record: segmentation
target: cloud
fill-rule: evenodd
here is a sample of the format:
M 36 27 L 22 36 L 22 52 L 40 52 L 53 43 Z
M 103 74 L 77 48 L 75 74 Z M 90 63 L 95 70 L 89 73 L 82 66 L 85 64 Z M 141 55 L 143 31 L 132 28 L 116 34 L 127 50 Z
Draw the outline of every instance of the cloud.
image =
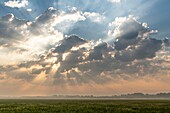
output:
M 130 48 L 125 49 L 118 52 L 114 47 L 107 43 L 100 40 L 96 42 L 92 41 L 85 40 L 75 35 L 70 36 L 66 37 L 57 43 L 55 47 L 52 48 L 46 53 L 41 54 L 39 60 L 24 62 L 20 64 L 3 67 L 1 69 L 1 74 L 3 71 L 6 75 L 15 79 L 30 81 L 36 83 L 43 82 L 44 84 L 59 85 L 64 85 L 68 84 L 70 85 L 74 85 L 78 84 L 79 85 L 96 83 L 94 84 L 104 84 L 108 82 L 111 82 L 118 78 L 125 80 L 133 80 L 145 76 L 158 76 L 159 78 L 159 74 L 164 75 L 168 75 L 169 71 L 168 65 L 169 59 L 166 60 L 162 57 L 156 57 L 155 51 L 157 51 L 161 49 L 162 42 L 158 40 L 154 39 L 147 39 L 140 41 L 141 45 L 139 44 L 134 51 L 130 51 Z M 42 81 L 40 80 L 39 76 L 43 76 Z M 26 76 L 19 76 L 23 74 Z
M 1 50 L 1 54 L 5 56 L 0 56 L 10 60 L 10 61 L 5 63 L 14 63 L 13 61 L 17 62 L 30 59 L 29 60 L 34 58 L 38 56 L 35 56 L 41 53 L 40 52 L 48 50 L 50 48 L 55 45 L 55 43 L 62 39 L 63 38 L 63 34 L 59 32 L 55 29 L 54 28 L 55 21 L 57 17 L 58 12 L 54 9 L 53 8 L 49 8 L 48 10 L 41 15 L 37 17 L 35 21 L 33 22 L 30 21 L 17 18 L 12 14 L 8 14 L 4 16 L 0 19 L 0 38 L 1 42 L 0 44 Z M 10 56 L 13 55 L 14 55 L 14 57 L 12 61 L 9 59 L 11 59 Z M 29 57 L 25 57 L 29 55 L 32 55 L 28 58 Z M 18 51 L 20 51 L 19 53 L 18 55 Z
M 81 11 L 70 9 L 69 12 L 65 12 L 61 11 L 60 16 L 59 14 L 56 22 L 56 27 L 59 31 L 64 32 L 66 32 L 74 26 L 75 24 L 76 23 L 80 21 L 85 21 L 86 19 L 82 13 Z
M 139 59 L 152 58 L 156 56 L 156 52 L 157 52 L 162 49 L 163 40 L 159 40 L 157 39 L 151 38 L 152 34 L 154 34 L 158 32 L 157 30 L 149 30 L 149 28 L 147 24 L 138 22 L 136 18 L 132 16 L 128 16 L 130 17 L 124 17 L 116 18 L 115 21 L 109 24 L 110 26 L 114 26 L 116 27 L 114 31 L 113 31 L 111 35 L 114 36 L 115 42 L 114 41 L 115 47 L 115 48 L 117 51 L 115 55 L 115 56 L 117 60 L 126 61 L 132 61 L 136 59 Z
M 32 12 L 32 9 L 27 9 L 27 12 Z
M 109 24 L 110 27 L 114 27 L 116 28 L 112 31 L 110 31 L 111 34 L 110 35 L 114 36 L 115 39 L 120 37 L 120 38 L 124 36 L 124 37 L 131 38 L 133 39 L 133 35 L 136 35 L 134 34 L 138 35 L 137 33 L 141 33 L 139 35 L 143 35 L 143 34 L 148 32 L 149 31 L 148 27 L 146 23 L 141 23 L 137 21 L 136 17 L 134 17 L 130 15 L 131 16 L 125 17 L 117 17 L 114 19 L 116 20 L 110 23 Z M 149 32 L 153 31 L 151 32 L 154 33 L 157 31 L 152 30 Z M 130 33 L 130 35 L 133 34 L 132 36 L 128 36 Z
M 142 41 L 137 44 L 132 46 L 127 46 L 129 47 L 124 50 L 119 51 L 116 53 L 116 57 L 118 60 L 125 61 L 132 61 L 136 59 L 139 59 L 152 58 L 156 56 L 156 52 L 160 50 L 162 47 L 162 41 L 154 39 L 146 39 Z
M 13 44 L 17 43 L 21 43 L 24 41 L 28 40 L 28 42 L 31 40 L 33 40 L 33 37 L 40 37 L 46 35 L 46 37 L 52 36 L 53 35 L 57 36 L 57 30 L 56 30 L 53 28 L 54 20 L 56 20 L 57 13 L 55 9 L 53 9 L 49 8 L 46 12 L 39 16 L 38 16 L 34 22 L 29 21 L 16 18 L 13 14 L 8 14 L 4 16 L 0 19 L 0 39 L 7 43 L 5 44 L 9 44 L 13 43 Z
M 20 0 L 22 1 L 18 0 L 11 0 L 13 1 L 9 0 L 8 2 L 4 2 L 5 6 L 11 7 L 12 8 L 16 8 L 14 7 L 19 8 L 24 7 L 28 5 L 29 1 L 28 3 L 28 0 Z
M 93 13 L 89 12 L 84 12 L 83 16 L 84 15 L 87 19 L 88 18 L 92 21 L 98 23 L 100 23 L 105 20 L 106 17 L 102 15 L 98 14 L 100 13 L 91 12 Z
M 162 41 L 164 42 L 165 46 L 170 47 L 170 38 L 166 38 Z
M 99 41 L 95 47 L 90 51 L 88 58 L 90 60 L 102 60 L 107 57 L 107 56 L 109 52 L 113 52 L 114 50 L 114 48 L 112 46 L 105 42 L 101 42 Z
M 0 88 L 2 92 L 1 95 L 37 95 L 42 95 L 65 94 L 98 94 L 98 93 L 106 95 L 107 94 L 109 95 L 114 93 L 113 88 L 120 93 L 124 93 L 136 91 L 151 92 L 151 93 L 156 92 L 162 91 L 162 86 L 165 91 L 169 91 L 169 88 L 170 58 L 168 55 L 167 51 L 161 50 L 154 59 L 144 59 L 136 60 L 128 62 L 124 62 L 115 58 L 116 51 L 113 46 L 101 41 L 96 42 L 94 41 L 85 40 L 81 38 L 77 37 L 76 40 L 83 40 L 83 43 L 73 42 L 71 48 L 66 46 L 65 46 L 67 51 L 59 52 L 53 52 L 54 48 L 58 47 L 58 45 L 65 45 L 63 44 L 68 37 L 66 37 L 63 39 L 47 52 L 43 52 L 39 57 L 40 58 L 24 62 L 4 66 L 0 66 Z M 26 56 L 29 57 L 29 54 Z M 73 36 L 73 40 L 75 40 Z M 91 54 L 93 54 L 91 58 Z
M 77 34 L 78 35 L 85 38 L 86 39 L 98 39 L 104 37 L 107 35 L 105 31 L 105 27 L 107 27 L 102 24 L 105 23 L 106 17 L 102 14 L 94 12 L 84 12 L 74 7 L 69 7 L 68 11 L 65 13 L 61 14 L 58 19 L 62 21 L 58 21 L 56 28 L 61 32 L 62 32 L 67 35 Z
M 86 36 L 98 37 L 99 36 L 104 37 L 99 33 L 107 31 L 101 24 L 104 18 L 104 16 L 94 12 L 83 12 L 73 8 L 70 12 L 61 11 L 50 7 L 43 13 L 36 18 L 35 21 L 29 21 L 16 18 L 13 14 L 7 14 L 0 19 L 0 59 L 5 60 L 8 64 L 0 66 L 0 81 L 1 85 L 5 81 L 9 80 L 22 83 L 24 82 L 29 86 L 39 86 L 46 87 L 61 86 L 66 87 L 90 85 L 102 85 L 110 83 L 115 83 L 120 80 L 126 81 L 130 81 L 147 78 L 162 79 L 162 76 L 169 76 L 169 39 L 157 40 L 152 34 L 156 34 L 158 30 L 150 30 L 147 24 L 139 22 L 134 16 L 122 17 L 117 17 L 114 22 L 111 22 L 108 27 L 109 31 L 109 36 L 114 42 L 107 43 L 101 39 L 97 41 L 84 39 L 77 35 L 65 35 L 61 32 L 59 32 L 59 28 L 66 30 L 68 26 L 69 31 L 85 31 Z
M 120 0 L 108 0 L 108 2 L 115 3 L 120 3 L 122 1 Z
M 58 45 L 53 51 L 54 52 L 60 53 L 64 53 L 68 51 L 73 47 L 74 47 L 78 46 L 87 42 L 86 40 L 82 39 L 75 35 L 73 35 L 66 38 L 66 39 L 61 41 Z
M 15 42 L 13 43 L 17 43 L 18 39 L 19 41 L 23 35 L 26 31 L 27 28 L 29 24 L 29 22 L 25 20 L 23 20 L 16 18 L 15 17 L 13 14 L 8 14 L 6 15 L 2 17 L 1 16 L 0 23 L 0 38 L 4 43 L 5 41 L 6 45 L 10 45 L 8 44 Z
M 86 18 L 82 15 L 80 11 L 73 11 L 66 13 L 67 12 L 57 10 L 52 7 L 50 7 L 43 13 L 37 17 L 36 17 L 35 21 L 22 20 L 22 19 L 17 18 L 12 14 L 8 14 L 4 16 L 0 19 L 0 37 L 1 43 L 0 41 L 0 46 L 4 48 L 3 54 L 9 59 L 10 55 L 10 51 L 15 51 L 15 49 L 20 50 L 21 50 L 19 55 L 15 54 L 15 56 L 14 61 L 18 61 L 20 58 L 20 60 L 24 58 L 27 60 L 26 57 L 21 58 L 21 51 L 23 56 L 28 56 L 26 55 L 31 54 L 31 58 L 37 58 L 38 54 L 40 54 L 40 53 L 48 50 L 55 45 L 59 41 L 63 38 L 63 33 L 59 32 L 56 28 L 56 26 L 60 26 L 61 28 L 65 28 L 61 26 L 63 22 L 64 26 L 67 22 L 68 28 L 69 28 L 75 24 L 76 22 L 85 20 Z

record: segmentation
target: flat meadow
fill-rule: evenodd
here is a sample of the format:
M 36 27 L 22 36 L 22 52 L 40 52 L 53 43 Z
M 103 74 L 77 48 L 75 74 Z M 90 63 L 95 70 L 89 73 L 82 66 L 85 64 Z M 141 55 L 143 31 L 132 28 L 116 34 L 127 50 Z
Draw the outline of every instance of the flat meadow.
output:
M 64 100 L 58 99 L 0 99 L 0 113 L 170 113 L 170 100 L 108 100 L 100 99 L 102 100 L 92 99 L 83 99 L 85 100 L 77 99 L 62 99 Z

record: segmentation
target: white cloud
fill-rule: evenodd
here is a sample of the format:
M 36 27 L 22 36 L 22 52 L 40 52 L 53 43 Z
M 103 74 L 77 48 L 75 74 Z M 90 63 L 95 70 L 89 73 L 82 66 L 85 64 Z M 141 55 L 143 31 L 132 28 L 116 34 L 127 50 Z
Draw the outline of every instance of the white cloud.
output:
M 120 0 L 108 0 L 109 2 L 114 3 L 120 3 L 122 1 Z
M 85 21 L 86 19 L 82 13 L 81 11 L 74 11 L 70 13 L 63 12 L 59 13 L 61 14 L 56 18 L 55 25 L 58 27 L 56 28 L 63 32 L 67 31 L 71 28 L 73 28 L 71 27 L 75 25 L 74 24 L 80 21 Z
M 87 18 L 91 19 L 91 21 L 98 23 L 102 22 L 102 20 L 103 22 L 106 17 L 102 15 L 98 14 L 100 13 L 90 12 L 85 12 L 83 15 Z
M 142 29 L 147 29 L 148 27 L 146 23 L 141 23 L 137 21 L 137 17 L 135 17 L 131 15 L 127 16 L 129 17 L 116 17 L 115 20 L 116 21 L 114 21 L 110 23 L 109 22 L 109 27 L 114 28 L 113 30 L 109 30 L 109 33 L 107 34 L 114 36 L 114 38 L 115 38 L 128 34 L 130 32 L 135 31 L 133 32 L 138 31 Z
M 32 12 L 32 9 L 27 9 L 28 12 Z
M 66 13 L 64 12 L 63 14 L 59 15 L 56 21 L 56 23 L 66 22 L 70 22 L 74 23 L 78 21 L 84 21 L 86 18 L 82 15 L 80 11 L 75 11 L 77 12 L 70 13 Z
M 12 7 L 12 8 L 16 7 L 19 8 L 24 7 L 28 5 L 28 0 L 20 0 L 22 1 L 17 0 L 13 0 L 13 1 L 4 2 L 5 6 Z

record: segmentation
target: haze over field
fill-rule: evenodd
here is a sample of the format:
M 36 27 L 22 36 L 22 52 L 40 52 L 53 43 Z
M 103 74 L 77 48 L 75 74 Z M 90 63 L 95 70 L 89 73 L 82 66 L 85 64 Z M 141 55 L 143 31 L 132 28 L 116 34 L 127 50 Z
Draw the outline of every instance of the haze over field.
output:
M 170 92 L 170 86 L 170 21 L 170 1 L 166 0 L 94 0 L 96 1 L 88 0 L 1 0 L 0 3 L 0 96 L 23 96 L 52 95 L 59 94 L 63 95 L 67 94 L 88 95 L 109 95 L 124 94 L 138 92 L 155 94 L 161 92 Z

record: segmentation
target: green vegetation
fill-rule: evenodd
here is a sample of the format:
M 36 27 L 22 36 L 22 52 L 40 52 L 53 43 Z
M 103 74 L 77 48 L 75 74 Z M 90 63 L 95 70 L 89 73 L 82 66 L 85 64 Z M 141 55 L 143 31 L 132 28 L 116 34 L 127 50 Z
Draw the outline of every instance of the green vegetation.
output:
M 25 100 L 20 99 L 16 100 L 2 100 L 4 99 L 0 100 L 0 113 L 170 113 L 170 100 L 44 100 L 38 100 L 34 99 L 34 100 L 29 99 Z

